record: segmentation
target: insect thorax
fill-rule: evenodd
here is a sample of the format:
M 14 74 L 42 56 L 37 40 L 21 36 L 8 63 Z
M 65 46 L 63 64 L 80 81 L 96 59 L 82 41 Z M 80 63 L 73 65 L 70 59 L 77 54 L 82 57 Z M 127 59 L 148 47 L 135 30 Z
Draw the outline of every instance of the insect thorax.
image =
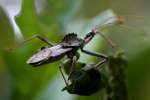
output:
M 73 48 L 79 48 L 83 46 L 84 44 L 84 40 L 76 36 L 78 35 L 75 33 L 69 33 L 66 35 L 65 36 L 62 40 L 61 43 L 63 46 L 63 47 L 68 48 L 72 47 Z

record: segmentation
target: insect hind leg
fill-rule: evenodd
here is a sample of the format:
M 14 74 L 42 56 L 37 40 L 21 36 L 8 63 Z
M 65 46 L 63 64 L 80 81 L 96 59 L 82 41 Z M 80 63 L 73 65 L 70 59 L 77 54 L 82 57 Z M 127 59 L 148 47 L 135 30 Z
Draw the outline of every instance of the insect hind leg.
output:
M 37 35 L 34 35 L 30 37 L 26 40 L 25 39 L 24 43 L 29 41 L 35 38 L 36 38 L 51 46 L 54 46 L 54 44 L 52 43 L 46 38 L 36 34 Z
M 90 55 L 103 58 L 107 59 L 108 58 L 105 54 L 97 53 L 86 50 L 85 51 L 82 47 L 81 50 L 81 51 L 89 55 Z
M 63 65 L 61 63 L 59 66 L 59 70 L 65 83 L 68 88 L 68 81 L 66 79 L 62 70 Z
M 39 35 L 34 35 L 28 38 L 22 42 L 13 46 L 7 49 L 10 51 L 14 51 L 13 50 L 20 47 L 25 44 L 25 43 L 30 41 L 34 39 L 35 38 L 36 38 L 51 46 L 54 46 L 54 44 L 52 43 L 46 38 Z

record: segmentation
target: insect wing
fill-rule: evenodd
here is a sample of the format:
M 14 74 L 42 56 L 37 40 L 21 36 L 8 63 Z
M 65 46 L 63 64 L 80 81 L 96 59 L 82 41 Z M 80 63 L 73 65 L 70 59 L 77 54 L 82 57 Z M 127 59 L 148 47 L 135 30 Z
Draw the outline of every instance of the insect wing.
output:
M 46 48 L 33 55 L 33 56 L 28 59 L 27 64 L 33 65 L 34 67 L 34 65 L 37 66 L 44 64 L 48 62 L 50 62 L 54 59 L 59 57 L 60 56 L 61 56 L 67 52 L 69 52 L 69 51 L 73 49 L 71 48 L 64 48 L 60 45 L 58 45 L 48 48 Z

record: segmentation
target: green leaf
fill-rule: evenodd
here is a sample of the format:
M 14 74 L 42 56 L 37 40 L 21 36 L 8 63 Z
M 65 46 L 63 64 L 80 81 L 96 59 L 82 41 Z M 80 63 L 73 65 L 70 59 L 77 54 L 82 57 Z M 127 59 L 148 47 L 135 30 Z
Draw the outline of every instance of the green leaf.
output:
M 16 17 L 16 21 L 21 30 L 21 33 L 22 31 L 23 35 L 28 36 L 32 36 L 32 34 L 39 33 L 37 34 L 41 33 L 41 29 L 40 31 L 41 28 L 39 27 L 38 18 L 36 12 L 35 4 L 33 3 L 36 1 L 32 0 L 23 0 L 22 3 L 21 10 L 20 14 Z
M 0 48 L 4 47 L 2 48 L 4 48 L 8 47 L 14 43 L 14 33 L 12 25 L 10 21 L 9 17 L 2 7 L 0 7 L 0 46 L 1 44 Z

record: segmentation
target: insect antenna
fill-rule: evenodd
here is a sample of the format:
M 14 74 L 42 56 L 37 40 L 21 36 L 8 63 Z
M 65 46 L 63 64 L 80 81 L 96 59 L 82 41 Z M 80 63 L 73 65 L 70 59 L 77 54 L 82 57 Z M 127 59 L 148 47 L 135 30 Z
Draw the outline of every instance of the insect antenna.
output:
M 121 16 L 117 16 L 118 18 L 118 25 L 121 29 L 122 28 L 132 31 L 136 32 L 143 31 L 139 29 L 135 29 L 134 27 L 131 27 L 127 25 L 126 26 L 127 18 L 129 18 L 129 20 L 132 19 L 136 20 L 136 18 L 139 22 L 139 20 L 143 20 L 145 18 L 143 16 L 129 15 L 125 15 Z
M 112 48 L 116 47 L 116 45 L 111 39 L 106 37 L 102 32 L 96 31 L 96 30 L 100 29 L 98 30 L 102 30 L 102 29 L 110 26 L 117 25 L 122 28 L 129 29 L 127 30 L 132 30 L 136 32 L 138 31 L 138 30 L 128 26 L 129 25 L 125 25 L 126 20 L 125 17 L 130 18 L 138 19 L 142 19 L 145 18 L 141 16 L 129 15 L 121 16 L 115 15 L 111 17 L 110 17 L 102 22 L 103 23 L 100 23 L 97 25 L 96 26 L 92 31 L 94 31 L 103 37 L 103 39 L 105 39 L 109 45 L 111 45 Z

